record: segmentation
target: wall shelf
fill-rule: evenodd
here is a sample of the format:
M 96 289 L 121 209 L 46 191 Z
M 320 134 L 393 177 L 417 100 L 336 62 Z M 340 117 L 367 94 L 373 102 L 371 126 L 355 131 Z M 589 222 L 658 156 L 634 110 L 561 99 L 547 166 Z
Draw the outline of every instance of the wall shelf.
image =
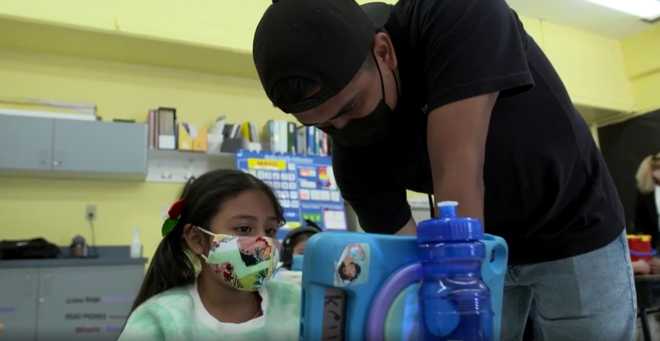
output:
M 176 150 L 164 150 L 152 149 L 148 151 L 148 161 L 146 182 L 153 182 L 176 183 L 184 183 L 191 177 L 197 177 L 208 171 L 216 169 L 235 169 L 235 154 L 231 153 L 209 154 L 201 152 L 184 151 Z

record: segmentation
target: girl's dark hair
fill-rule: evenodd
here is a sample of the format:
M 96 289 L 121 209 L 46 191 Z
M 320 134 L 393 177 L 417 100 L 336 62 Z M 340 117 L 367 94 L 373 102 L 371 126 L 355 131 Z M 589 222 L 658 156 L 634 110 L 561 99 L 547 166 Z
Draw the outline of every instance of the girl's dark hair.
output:
M 287 234 L 282 240 L 280 258 L 283 267 L 290 270 L 293 262 L 293 250 L 297 244 L 309 238 L 314 234 L 323 231 L 317 224 L 310 220 L 305 220 L 306 226 L 291 230 Z
M 177 224 L 159 243 L 148 269 L 141 287 L 132 307 L 131 312 L 144 302 L 153 296 L 172 288 L 190 284 L 195 281 L 195 273 L 193 265 L 184 252 L 183 230 L 186 224 L 201 226 L 208 226 L 211 220 L 219 211 L 223 203 L 247 190 L 259 190 L 268 196 L 272 203 L 277 217 L 283 224 L 284 220 L 283 210 L 271 188 L 262 181 L 252 175 L 236 170 L 214 170 L 206 173 L 193 181 L 187 182 L 180 196 L 185 202 Z

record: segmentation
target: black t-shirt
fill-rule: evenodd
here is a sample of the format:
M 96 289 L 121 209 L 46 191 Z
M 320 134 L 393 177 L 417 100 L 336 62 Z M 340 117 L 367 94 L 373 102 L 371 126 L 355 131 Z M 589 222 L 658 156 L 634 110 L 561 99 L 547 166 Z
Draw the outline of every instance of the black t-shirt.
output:
M 406 190 L 433 193 L 431 170 L 426 142 L 427 116 L 433 109 L 452 102 L 496 91 L 500 93 L 492 112 L 487 141 L 484 173 L 485 191 L 485 228 L 487 232 L 504 237 L 510 246 L 510 264 L 523 264 L 554 260 L 585 253 L 605 245 L 621 233 L 624 227 L 623 210 L 609 173 L 584 121 L 574 107 L 558 75 L 532 38 L 527 35 L 517 16 L 503 0 L 402 0 L 393 7 L 385 28 L 392 38 L 399 64 L 401 96 L 393 117 L 395 122 L 385 143 L 364 148 L 346 148 L 335 144 L 333 162 L 337 181 L 344 197 L 354 208 L 364 230 L 375 233 L 393 233 L 410 219 L 411 213 L 406 198 Z

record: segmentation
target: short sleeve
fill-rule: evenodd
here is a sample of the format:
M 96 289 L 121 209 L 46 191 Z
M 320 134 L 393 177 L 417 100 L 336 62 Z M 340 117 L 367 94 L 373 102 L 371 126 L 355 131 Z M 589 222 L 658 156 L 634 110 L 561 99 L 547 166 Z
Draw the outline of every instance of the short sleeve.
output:
M 404 187 L 396 184 L 396 178 L 388 174 L 385 169 L 375 166 L 379 163 L 377 156 L 375 159 L 366 153 L 355 152 L 335 147 L 333 157 L 333 166 L 336 179 L 343 197 L 356 212 L 360 225 L 366 232 L 388 234 L 394 234 L 408 222 L 412 216 Z
M 529 68 L 526 56 L 527 36 L 517 16 L 503 0 L 472 0 L 450 1 L 420 0 L 416 11 L 413 30 L 418 51 L 423 61 L 423 66 L 426 82 L 428 107 L 429 111 L 441 106 L 464 99 L 498 91 L 502 97 L 513 95 L 530 89 L 534 83 Z

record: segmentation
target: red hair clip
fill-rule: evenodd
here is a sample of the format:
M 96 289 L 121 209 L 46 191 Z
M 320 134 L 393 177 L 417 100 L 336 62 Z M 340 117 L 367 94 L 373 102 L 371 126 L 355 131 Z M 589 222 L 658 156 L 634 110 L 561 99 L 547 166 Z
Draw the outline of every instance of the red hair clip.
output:
M 184 201 L 185 200 L 181 199 L 173 203 L 168 211 L 168 216 L 173 219 L 177 219 L 180 218 L 184 205 Z
M 171 205 L 168 211 L 168 217 L 163 224 L 161 231 L 163 237 L 167 235 L 177 224 L 182 212 L 185 203 L 183 199 L 179 199 Z

